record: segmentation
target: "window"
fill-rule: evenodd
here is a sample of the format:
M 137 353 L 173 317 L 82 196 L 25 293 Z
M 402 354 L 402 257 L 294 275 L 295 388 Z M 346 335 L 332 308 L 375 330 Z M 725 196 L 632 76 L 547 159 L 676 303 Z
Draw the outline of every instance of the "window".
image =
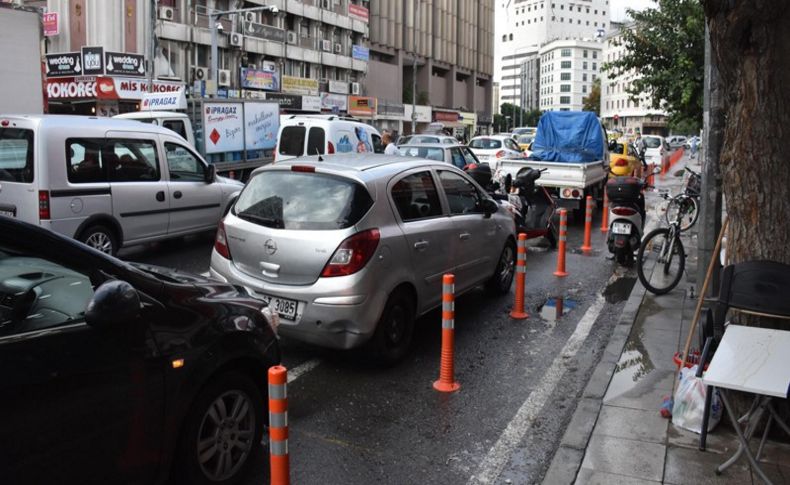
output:
M 560 96 L 560 104 L 570 104 L 570 96 Z
M 588 50 L 583 50 L 583 57 L 586 58 L 588 57 Z
M 164 120 L 162 126 L 180 135 L 185 139 L 187 139 L 187 135 L 185 125 L 182 120 Z
M 70 183 L 130 182 L 145 181 L 155 181 L 160 179 L 159 167 L 155 141 L 146 140 L 93 138 L 95 139 L 66 139 L 67 176 Z
M 439 216 L 443 213 L 435 184 L 429 171 L 424 171 L 406 176 L 394 185 L 391 192 L 393 201 L 403 222 L 406 222 Z
M 571 85 L 569 84 L 562 84 L 560 87 L 560 92 L 570 92 L 571 90 Z
M 34 172 L 33 143 L 34 135 L 32 130 L 13 128 L 0 128 L 0 182 L 5 181 L 24 183 L 29 183 L 33 181 Z
M 597 70 L 597 63 L 595 62 L 592 63 L 592 68 L 593 70 Z
M 325 132 L 323 128 L 317 127 L 312 127 L 309 132 L 307 144 L 307 148 L 306 155 L 319 155 L 325 153 Z
M 586 85 L 582 85 L 582 93 L 587 93 L 587 87 Z
M 291 156 L 302 156 L 305 142 L 306 127 L 301 126 L 286 126 L 282 131 L 279 142 L 279 154 Z
M 166 142 L 165 147 L 168 168 L 170 176 L 171 182 L 188 181 L 198 181 L 203 182 L 205 179 L 205 172 L 206 168 L 201 160 L 199 159 L 186 148 L 178 144 Z
M 561 69 L 570 69 L 571 67 L 571 61 L 561 61 Z
M 571 79 L 571 73 L 569 72 L 564 72 L 560 74 L 560 80 L 563 81 L 570 81 Z
M 585 82 L 587 81 L 587 73 L 583 73 L 582 76 L 582 81 Z
M 513 39 L 513 34 L 511 34 L 513 33 L 509 34 L 509 40 L 512 41 Z
M 471 213 L 478 213 L 483 212 L 482 207 L 482 199 L 476 188 L 467 180 L 455 173 L 444 171 L 439 171 L 439 177 L 448 201 L 451 215 L 457 215 Z
M 588 65 L 587 61 L 584 61 L 583 64 L 583 70 L 587 70 L 588 69 Z
M 561 56 L 564 57 L 570 57 L 571 55 L 571 49 L 567 48 L 563 48 L 565 49 L 561 49 Z
M 597 51 L 592 51 L 592 57 L 593 59 L 597 59 Z

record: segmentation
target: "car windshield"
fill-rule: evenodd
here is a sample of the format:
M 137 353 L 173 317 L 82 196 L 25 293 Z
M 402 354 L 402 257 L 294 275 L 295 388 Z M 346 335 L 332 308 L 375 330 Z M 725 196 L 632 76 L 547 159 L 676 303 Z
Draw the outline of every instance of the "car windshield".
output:
M 400 154 L 406 156 L 416 157 L 439 161 L 445 161 L 444 153 L 444 149 L 435 147 L 400 147 Z
M 502 148 L 502 141 L 497 139 L 489 138 L 478 138 L 472 140 L 469 145 L 470 148 L 485 149 L 495 149 Z
M 411 143 L 439 143 L 441 139 L 437 138 L 439 137 L 433 136 L 418 135 L 413 137 L 408 141 Z
M 347 228 L 357 223 L 371 207 L 373 202 L 367 190 L 359 183 L 325 174 L 272 170 L 263 172 L 252 178 L 240 195 L 234 207 L 234 214 L 240 218 L 264 226 L 285 229 L 316 230 L 326 230 Z
M 14 182 L 29 183 L 33 181 L 34 172 L 33 155 L 33 130 L 10 128 L 0 128 L 0 181 L 7 181 Z
M 661 142 L 659 138 L 655 137 L 643 137 L 644 143 L 646 148 L 658 148 L 661 146 Z
M 534 137 L 529 135 L 523 135 L 518 138 L 518 143 L 521 144 L 528 144 L 532 143 Z

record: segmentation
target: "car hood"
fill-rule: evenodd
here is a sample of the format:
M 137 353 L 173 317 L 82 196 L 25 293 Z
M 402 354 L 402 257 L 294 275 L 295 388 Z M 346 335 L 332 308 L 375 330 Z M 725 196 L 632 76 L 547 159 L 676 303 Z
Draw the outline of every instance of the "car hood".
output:
M 216 178 L 218 182 L 219 182 L 230 185 L 236 186 L 240 189 L 244 187 L 244 183 L 238 180 L 233 179 L 221 176 L 218 175 Z
M 197 274 L 156 265 L 152 265 L 143 263 L 129 262 L 130 265 L 142 271 L 159 277 L 167 281 L 175 283 L 201 285 L 213 285 L 219 282 Z

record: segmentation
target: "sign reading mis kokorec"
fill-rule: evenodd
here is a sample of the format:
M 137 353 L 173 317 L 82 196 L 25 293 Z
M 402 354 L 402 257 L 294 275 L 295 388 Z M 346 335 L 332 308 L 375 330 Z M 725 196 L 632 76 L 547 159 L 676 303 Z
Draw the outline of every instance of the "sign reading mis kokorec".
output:
M 145 77 L 145 70 L 144 55 L 128 53 L 110 52 L 105 52 L 105 70 L 108 75 L 116 75 L 130 77 Z

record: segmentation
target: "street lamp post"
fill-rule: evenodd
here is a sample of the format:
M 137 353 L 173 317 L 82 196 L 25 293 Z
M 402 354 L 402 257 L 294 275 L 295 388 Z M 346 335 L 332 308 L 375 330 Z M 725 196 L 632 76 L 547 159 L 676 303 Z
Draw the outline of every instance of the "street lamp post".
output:
M 209 24 L 211 32 L 211 78 L 215 84 L 215 92 L 214 96 L 216 97 L 216 90 L 218 87 L 218 40 L 217 23 L 221 17 L 228 14 L 249 12 L 254 11 L 269 11 L 275 14 L 279 12 L 278 6 L 262 6 L 260 7 L 255 7 L 222 11 L 215 11 L 213 10 L 209 12 Z
M 416 40 L 418 11 L 420 4 L 420 0 L 416 0 L 415 5 L 413 25 L 413 62 L 412 85 L 412 105 L 411 128 L 411 133 L 412 135 L 416 134 L 416 122 L 417 116 L 416 112 L 417 80 L 417 53 Z

